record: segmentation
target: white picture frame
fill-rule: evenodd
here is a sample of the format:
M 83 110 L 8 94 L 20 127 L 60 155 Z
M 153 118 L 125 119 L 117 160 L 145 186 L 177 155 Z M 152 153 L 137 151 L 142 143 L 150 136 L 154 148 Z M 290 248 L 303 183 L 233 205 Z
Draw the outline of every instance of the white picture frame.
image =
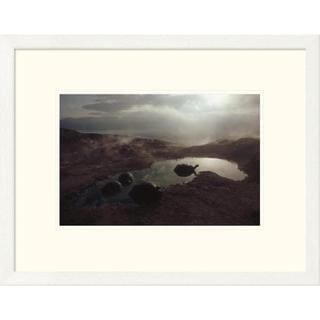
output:
M 287 285 L 291 284 L 312 285 L 319 284 L 319 101 L 319 84 L 320 66 L 319 35 L 307 35 L 305 36 L 1 36 L 0 41 L 0 104 L 1 108 L 0 127 L 0 144 L 2 149 L 0 156 L 0 195 L 1 211 L 0 238 L 0 283 L 4 285 L 134 285 L 256 285 Z M 124 272 L 19 272 L 15 270 L 15 51 L 19 49 L 47 49 L 51 50 L 60 49 L 111 49 L 181 49 L 248 50 L 305 50 L 306 59 L 306 182 L 306 267 L 304 272 Z

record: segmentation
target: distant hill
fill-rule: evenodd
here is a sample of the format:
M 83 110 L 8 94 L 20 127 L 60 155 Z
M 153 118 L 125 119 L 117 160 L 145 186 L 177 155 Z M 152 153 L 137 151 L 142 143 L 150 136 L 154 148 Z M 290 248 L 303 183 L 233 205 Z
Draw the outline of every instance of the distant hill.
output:
M 187 157 L 215 157 L 230 160 L 236 162 L 245 172 L 248 168 L 249 161 L 256 163 L 259 156 L 260 140 L 251 138 L 244 138 L 233 141 L 226 140 L 210 143 L 204 145 L 188 147 L 156 139 L 134 138 L 127 136 L 104 134 L 84 133 L 80 133 L 76 131 L 67 129 L 60 129 L 60 162 L 62 175 L 73 176 L 73 181 L 70 185 L 74 185 L 76 180 L 92 180 L 100 175 L 104 177 L 125 170 L 135 170 L 149 167 L 154 161 L 162 159 L 171 159 Z M 83 174 L 76 174 L 76 179 L 73 172 L 83 172 Z

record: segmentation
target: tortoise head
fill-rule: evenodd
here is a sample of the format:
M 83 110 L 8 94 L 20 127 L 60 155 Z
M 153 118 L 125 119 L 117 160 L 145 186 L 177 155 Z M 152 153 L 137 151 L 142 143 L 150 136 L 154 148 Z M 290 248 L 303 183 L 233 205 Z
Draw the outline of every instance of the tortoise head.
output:
M 195 170 L 198 166 L 199 168 L 199 165 L 195 165 L 193 168 L 193 172 L 196 176 L 197 174 Z

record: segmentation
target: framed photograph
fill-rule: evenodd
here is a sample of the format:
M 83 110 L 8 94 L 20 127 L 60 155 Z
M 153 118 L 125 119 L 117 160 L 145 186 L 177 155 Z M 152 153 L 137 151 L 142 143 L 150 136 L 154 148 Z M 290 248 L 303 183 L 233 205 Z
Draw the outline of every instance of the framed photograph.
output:
M 191 285 L 236 284 L 319 284 L 319 83 L 320 68 L 319 36 L 1 36 L 0 41 L 1 169 L 0 284 L 82 284 L 86 285 L 127 284 Z

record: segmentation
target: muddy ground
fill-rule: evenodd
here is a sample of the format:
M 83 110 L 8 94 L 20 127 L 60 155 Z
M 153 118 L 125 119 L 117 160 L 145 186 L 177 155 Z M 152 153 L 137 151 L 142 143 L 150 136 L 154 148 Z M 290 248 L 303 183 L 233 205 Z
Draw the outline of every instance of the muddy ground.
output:
M 164 141 L 113 135 L 87 134 L 61 128 L 60 137 L 60 225 L 260 225 L 260 156 L 259 152 L 260 144 L 258 139 L 246 138 L 233 141 L 225 140 L 200 146 L 188 147 Z M 157 204 L 150 206 L 129 205 L 120 203 L 106 204 L 98 206 L 87 204 L 79 206 L 75 204 L 82 190 L 87 187 L 118 173 L 147 168 L 155 161 L 167 159 L 175 159 L 185 157 L 212 157 L 224 159 L 236 162 L 241 170 L 247 173 L 248 177 L 242 181 L 235 181 L 221 177 L 212 172 L 200 172 L 196 178 L 189 183 L 171 186 L 162 190 L 162 197 Z

